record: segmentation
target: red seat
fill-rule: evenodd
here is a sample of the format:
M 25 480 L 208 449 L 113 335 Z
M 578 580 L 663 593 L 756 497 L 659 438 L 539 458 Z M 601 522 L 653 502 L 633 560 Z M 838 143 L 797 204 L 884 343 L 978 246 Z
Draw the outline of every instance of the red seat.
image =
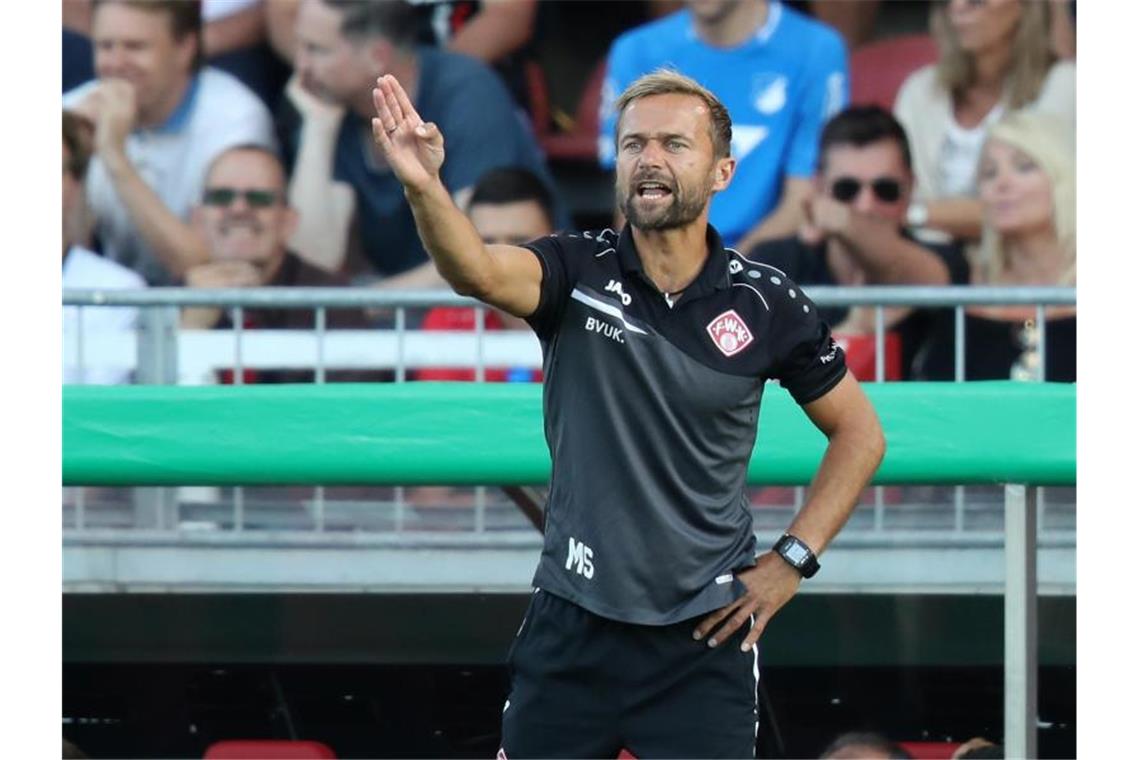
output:
M 961 742 L 943 742 L 913 741 L 911 742 L 899 742 L 900 746 L 916 760 L 949 760 L 957 749 L 961 746 Z
M 874 335 L 849 334 L 833 333 L 834 339 L 845 352 L 847 365 L 857 379 L 861 382 L 875 381 L 876 348 Z M 889 331 L 884 334 L 884 379 L 890 381 L 902 380 L 902 352 L 901 340 L 897 332 Z
M 863 45 L 854 50 L 850 57 L 851 103 L 855 105 L 877 104 L 889 110 L 893 108 L 897 93 L 907 76 L 922 66 L 935 62 L 938 57 L 937 44 L 930 35 L 916 34 L 896 37 Z
M 204 756 L 205 760 L 318 760 L 331 759 L 335 760 L 336 756 L 331 748 L 321 742 L 311 741 L 268 740 L 223 740 L 215 743 L 208 747 Z

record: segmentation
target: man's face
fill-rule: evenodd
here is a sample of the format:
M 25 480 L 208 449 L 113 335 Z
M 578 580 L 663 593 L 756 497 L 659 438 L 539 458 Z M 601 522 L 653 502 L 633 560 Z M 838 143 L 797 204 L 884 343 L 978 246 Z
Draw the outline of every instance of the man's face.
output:
M 269 281 L 284 255 L 287 242 L 296 225 L 296 214 L 286 204 L 285 180 L 279 162 L 262 151 L 237 149 L 224 154 L 216 160 L 208 175 L 200 204 L 194 211 L 195 226 L 206 241 L 213 261 L 243 260 L 257 267 L 265 282 Z
M 297 44 L 294 65 L 302 85 L 307 91 L 329 103 L 348 104 L 360 96 L 360 92 L 370 92 L 382 71 L 378 69 L 370 53 L 371 45 L 363 42 L 358 44 L 344 38 L 340 31 L 342 12 L 327 5 L 319 0 L 303 0 L 297 17 L 296 28 Z
M 506 203 L 480 203 L 471 206 L 468 216 L 485 244 L 521 245 L 535 239 L 551 234 L 553 230 L 545 212 L 540 204 L 534 201 L 519 201 Z
M 162 108 L 162 104 L 171 98 L 171 92 L 179 92 L 178 83 L 190 76 L 197 44 L 191 34 L 177 41 L 172 33 L 170 17 L 165 13 L 117 3 L 107 3 L 97 6 L 92 21 L 92 36 L 94 51 L 94 65 L 98 78 L 122 78 L 134 87 L 140 114 L 144 116 Z
M 679 94 L 649 96 L 635 101 L 626 108 L 618 126 L 615 194 L 626 217 L 633 226 L 644 231 L 675 229 L 691 223 L 707 210 L 711 195 L 727 186 L 735 163 L 730 159 L 714 159 L 708 108 L 697 96 Z
M 836 145 L 827 149 L 822 172 L 817 179 L 816 191 L 848 204 L 856 211 L 903 225 L 910 200 L 912 185 L 912 175 L 905 165 L 901 151 L 893 140 L 886 139 L 860 147 L 849 145 Z

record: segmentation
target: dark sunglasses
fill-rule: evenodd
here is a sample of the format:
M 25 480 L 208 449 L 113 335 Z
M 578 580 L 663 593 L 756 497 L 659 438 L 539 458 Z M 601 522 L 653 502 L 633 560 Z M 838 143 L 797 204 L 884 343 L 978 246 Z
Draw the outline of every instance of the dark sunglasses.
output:
M 204 191 L 202 201 L 204 205 L 224 208 L 231 206 L 238 197 L 242 195 L 249 207 L 260 209 L 271 207 L 278 203 L 279 196 L 276 191 L 255 189 L 249 190 L 239 190 L 232 188 L 220 187 L 208 188 Z
M 898 180 L 884 177 L 873 180 L 869 183 L 876 198 L 884 203 L 893 203 L 898 201 L 902 194 L 902 185 Z M 857 197 L 865 183 L 852 177 L 841 177 L 833 182 L 831 186 L 831 195 L 835 200 L 846 203 L 852 201 Z

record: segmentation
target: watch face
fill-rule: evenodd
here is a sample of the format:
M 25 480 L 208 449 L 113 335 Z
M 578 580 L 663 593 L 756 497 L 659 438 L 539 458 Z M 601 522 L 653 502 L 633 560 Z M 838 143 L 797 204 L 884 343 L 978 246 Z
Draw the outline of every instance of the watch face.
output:
M 801 565 L 808 559 L 808 550 L 802 544 L 795 542 L 788 542 L 784 547 L 783 552 L 787 558 L 797 565 Z

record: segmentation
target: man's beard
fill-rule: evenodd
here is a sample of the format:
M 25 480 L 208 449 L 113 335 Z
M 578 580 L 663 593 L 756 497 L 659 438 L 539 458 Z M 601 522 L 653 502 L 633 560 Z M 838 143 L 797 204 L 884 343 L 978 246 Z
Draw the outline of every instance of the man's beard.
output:
M 622 211 L 631 226 L 644 231 L 662 231 L 684 227 L 696 220 L 706 208 L 712 193 L 712 182 L 711 178 L 696 192 L 688 192 L 677 183 L 658 177 L 640 176 L 631 181 L 628 186 L 621 205 Z M 638 199 L 637 184 L 644 181 L 660 181 L 670 188 L 669 203 L 650 210 L 639 209 L 635 203 Z

